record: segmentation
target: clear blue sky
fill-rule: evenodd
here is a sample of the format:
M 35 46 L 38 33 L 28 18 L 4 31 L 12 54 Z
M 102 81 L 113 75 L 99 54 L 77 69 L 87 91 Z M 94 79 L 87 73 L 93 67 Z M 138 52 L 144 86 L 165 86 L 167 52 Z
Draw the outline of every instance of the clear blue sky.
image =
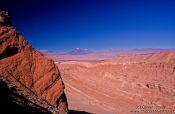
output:
M 81 48 L 86 48 L 92 50 L 124 49 L 141 48 L 175 48 L 175 2 L 172 0 L 105 0 L 5 0 L 0 3 L 0 10 L 6 10 L 10 13 L 12 20 L 13 24 L 20 33 L 32 44 L 34 48 L 39 49 L 55 50 L 60 51 L 65 51 L 73 49 L 78 47 Z

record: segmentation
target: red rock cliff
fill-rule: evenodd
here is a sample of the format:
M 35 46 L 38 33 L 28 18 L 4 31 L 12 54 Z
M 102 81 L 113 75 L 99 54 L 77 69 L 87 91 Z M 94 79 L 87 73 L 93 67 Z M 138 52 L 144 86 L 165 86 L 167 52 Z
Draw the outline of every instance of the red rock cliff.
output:
M 64 85 L 62 80 L 58 69 L 52 60 L 45 57 L 39 52 L 32 48 L 32 46 L 16 31 L 13 27 L 9 27 L 1 26 L 0 29 L 0 76 L 4 78 L 9 81 L 9 82 L 14 84 L 19 88 L 26 91 L 30 91 L 38 96 L 38 97 L 43 99 L 47 101 L 54 106 L 59 107 L 57 108 L 63 112 L 61 113 L 67 113 L 67 104 L 66 97 L 64 93 Z

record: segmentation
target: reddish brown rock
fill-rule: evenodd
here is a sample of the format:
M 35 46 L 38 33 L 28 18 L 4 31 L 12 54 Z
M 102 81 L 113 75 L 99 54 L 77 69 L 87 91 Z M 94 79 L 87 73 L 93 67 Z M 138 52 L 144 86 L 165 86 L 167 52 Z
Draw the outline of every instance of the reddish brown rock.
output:
M 51 60 L 46 57 L 45 57 L 39 52 L 32 48 L 32 46 L 16 31 L 13 27 L 9 27 L 1 26 L 0 29 L 0 76 L 4 78 L 10 82 L 11 83 L 16 85 L 19 89 L 30 91 L 38 96 L 38 97 L 43 99 L 47 101 L 54 106 L 58 107 L 59 110 L 63 113 L 67 113 L 67 103 L 66 98 L 64 92 L 64 85 L 62 80 L 58 69 L 52 60 Z

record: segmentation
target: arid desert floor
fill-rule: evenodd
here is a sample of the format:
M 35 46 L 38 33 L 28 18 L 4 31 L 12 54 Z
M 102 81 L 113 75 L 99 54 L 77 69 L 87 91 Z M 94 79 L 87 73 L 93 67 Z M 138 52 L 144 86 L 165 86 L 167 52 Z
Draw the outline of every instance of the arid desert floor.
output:
M 65 85 L 65 92 L 68 99 L 69 109 L 76 110 L 85 111 L 90 113 L 99 114 L 134 114 L 138 111 L 137 113 L 148 113 L 148 111 L 152 112 L 157 113 L 163 110 L 165 114 L 168 112 L 172 112 L 175 107 L 175 58 L 175 51 L 164 51 L 160 52 L 141 54 L 128 54 L 115 57 L 104 61 L 100 60 L 84 60 L 55 61 L 61 73 L 61 75 Z

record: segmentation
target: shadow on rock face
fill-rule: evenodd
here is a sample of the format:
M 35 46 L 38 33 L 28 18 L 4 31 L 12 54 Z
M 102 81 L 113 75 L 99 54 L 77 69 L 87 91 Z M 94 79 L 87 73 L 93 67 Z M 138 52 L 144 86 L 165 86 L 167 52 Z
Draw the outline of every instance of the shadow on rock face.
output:
M 94 114 L 92 113 L 91 113 L 83 111 L 71 110 L 69 110 L 69 114 Z
M 29 102 L 22 96 L 16 94 L 15 92 L 15 88 L 9 88 L 7 85 L 7 83 L 1 80 L 0 81 L 0 114 L 52 114 L 50 113 L 46 110 L 41 110 L 37 108 L 33 107 L 31 107 L 25 103 Z
M 14 47 L 15 48 L 11 48 L 9 45 L 4 52 L 0 54 L 0 60 L 14 55 L 18 53 L 18 48 Z

